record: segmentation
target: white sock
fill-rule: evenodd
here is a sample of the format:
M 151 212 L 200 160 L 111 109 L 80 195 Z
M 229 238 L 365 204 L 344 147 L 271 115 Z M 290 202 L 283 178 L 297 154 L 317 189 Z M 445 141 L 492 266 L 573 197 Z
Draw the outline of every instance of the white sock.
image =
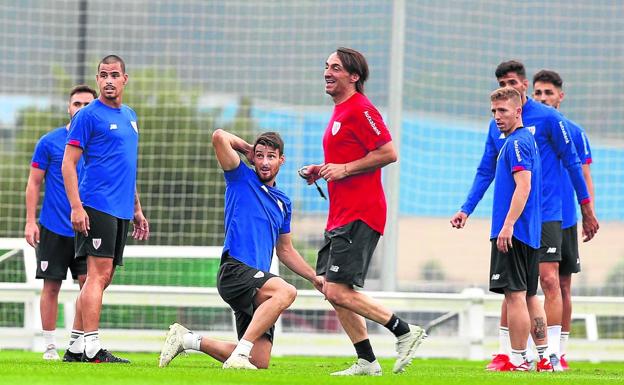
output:
M 545 353 L 548 349 L 548 344 L 544 344 L 546 345 L 537 345 L 536 348 L 540 360 L 543 358 Z
M 46 347 L 47 349 L 47 346 L 52 345 L 56 346 L 55 329 L 51 330 L 42 330 L 42 336 L 43 336 Z
M 84 352 L 88 358 L 93 358 L 101 348 L 99 336 L 99 331 L 95 331 L 89 332 L 84 334 L 85 349 Z
M 509 356 L 511 352 L 511 345 L 509 335 L 509 331 L 508 327 L 500 326 L 499 329 L 499 354 L 503 354 Z
M 522 364 L 526 361 L 526 350 L 515 350 L 511 349 L 511 355 L 510 359 L 511 363 L 515 366 L 518 366 Z
M 531 335 L 530 333 L 527 342 L 526 359 L 528 362 L 535 361 L 536 356 L 535 353 L 536 346 Z
M 567 345 L 569 338 L 569 336 L 570 332 L 566 332 L 562 331 L 561 333 L 560 342 L 560 351 L 561 355 L 562 355 L 566 354 L 567 350 Z
M 70 340 L 68 350 L 73 353 L 83 353 L 85 345 L 84 340 L 84 331 L 76 330 L 72 330 L 70 336 Z
M 253 343 L 249 341 L 242 339 L 241 339 L 232 353 L 232 356 L 237 355 L 235 354 L 242 355 L 248 357 L 250 356 L 250 352 L 253 347 Z
M 553 325 L 547 327 L 548 343 L 549 346 L 548 355 L 555 354 L 560 358 L 560 349 L 561 329 L 561 325 Z
M 190 333 L 185 333 L 183 336 L 183 347 L 186 351 L 187 349 L 199 351 L 202 337 L 200 335 L 192 333 L 188 332 Z

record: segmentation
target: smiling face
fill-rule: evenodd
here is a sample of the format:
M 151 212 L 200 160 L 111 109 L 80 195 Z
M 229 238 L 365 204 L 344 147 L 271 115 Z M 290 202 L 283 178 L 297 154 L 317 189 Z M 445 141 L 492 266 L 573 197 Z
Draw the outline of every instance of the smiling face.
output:
M 325 92 L 331 96 L 336 104 L 338 104 L 347 99 L 356 92 L 356 88 L 355 84 L 360 77 L 356 74 L 350 74 L 344 67 L 337 53 L 333 52 L 328 58 L 325 65 L 324 77 L 325 81 Z
M 101 63 L 99 66 L 96 78 L 100 93 L 100 100 L 106 104 L 114 106 L 117 106 L 121 104 L 121 97 L 126 83 L 128 79 L 128 75 L 124 73 L 120 62 L 113 62 L 109 64 Z
M 258 143 L 254 149 L 254 158 L 253 156 L 255 172 L 263 184 L 272 186 L 281 166 L 284 162 L 285 158 L 280 153 L 280 151 L 272 147 Z

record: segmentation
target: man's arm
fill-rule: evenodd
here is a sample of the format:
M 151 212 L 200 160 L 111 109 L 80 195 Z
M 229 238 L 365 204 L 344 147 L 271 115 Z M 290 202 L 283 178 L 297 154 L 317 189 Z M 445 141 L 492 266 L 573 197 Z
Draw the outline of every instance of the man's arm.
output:
M 590 164 L 583 164 L 582 167 L 583 176 L 588 190 L 591 198 L 591 204 L 593 210 L 595 207 L 595 197 L 593 181 L 590 168 Z
M 328 163 L 323 165 L 318 171 L 318 175 L 328 181 L 336 181 L 350 176 L 368 172 L 381 168 L 389 164 L 397 161 L 398 157 L 392 141 L 386 143 L 374 150 L 369 152 L 362 158 L 347 163 L 341 164 Z
M 512 246 L 513 228 L 514 225 L 524 210 L 531 188 L 531 171 L 526 170 L 522 170 L 514 173 L 513 175 L 516 186 L 511 201 L 509 209 L 502 228 L 497 239 L 497 247 L 499 251 L 507 253 Z
M 281 262 L 291 270 L 297 274 L 313 283 L 316 289 L 322 292 L 324 280 L 323 276 L 317 276 L 315 271 L 302 257 L 292 244 L 292 238 L 290 233 L 287 233 L 279 235 L 276 247 L 276 253 Z
M 35 167 L 31 167 L 26 189 L 25 199 L 26 207 L 26 223 L 24 233 L 27 243 L 34 247 L 39 243 L 40 230 L 36 222 L 36 213 L 39 199 L 40 191 L 45 175 L 45 171 Z
M 225 171 L 236 169 L 240 163 L 239 153 L 243 154 L 252 164 L 253 156 L 253 146 L 242 139 L 221 129 L 214 130 L 212 137 L 212 143 L 218 161 L 222 169 Z
M 66 145 L 62 165 L 62 173 L 66 192 L 71 208 L 71 220 L 73 229 L 77 232 L 83 233 L 85 236 L 88 235 L 88 230 L 90 230 L 89 217 L 84 209 L 79 195 L 78 184 L 77 165 L 83 152 L 82 148 L 71 145 Z
M 134 227 L 132 235 L 134 239 L 141 240 L 147 240 L 149 237 L 149 224 L 143 213 L 139 197 L 138 191 L 135 185 L 134 215 L 133 218 L 133 227 Z

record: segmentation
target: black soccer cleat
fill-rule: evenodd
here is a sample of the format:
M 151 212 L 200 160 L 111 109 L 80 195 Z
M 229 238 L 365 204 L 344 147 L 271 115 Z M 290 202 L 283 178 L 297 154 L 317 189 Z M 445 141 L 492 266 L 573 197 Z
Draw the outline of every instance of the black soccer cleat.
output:
M 64 354 L 63 357 L 62 361 L 65 362 L 81 362 L 82 360 L 82 354 L 84 353 L 74 353 L 70 351 L 67 349 Z
M 104 349 L 100 349 L 93 358 L 88 358 L 85 352 L 82 354 L 81 359 L 82 362 L 99 363 L 130 363 L 129 360 L 114 356 L 114 355 Z

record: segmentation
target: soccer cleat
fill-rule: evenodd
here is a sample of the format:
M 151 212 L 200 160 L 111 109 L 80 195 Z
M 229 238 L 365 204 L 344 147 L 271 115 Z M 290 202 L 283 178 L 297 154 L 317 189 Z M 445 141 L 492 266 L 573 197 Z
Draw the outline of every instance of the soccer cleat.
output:
M 510 359 L 508 355 L 504 354 L 497 354 L 495 355 L 494 355 L 492 360 L 487 364 L 486 369 L 486 370 L 491 371 L 503 371 L 502 369 L 509 363 Z
M 415 356 L 416 350 L 427 336 L 425 330 L 419 326 L 410 324 L 409 326 L 410 332 L 397 338 L 396 349 L 398 356 L 393 368 L 393 373 L 400 373 L 409 365 Z
M 530 369 L 529 363 L 527 362 L 526 361 L 517 366 L 516 366 L 510 361 L 508 361 L 504 368 L 499 371 L 515 371 L 528 372 Z
M 60 360 L 60 358 L 56 349 L 55 345 L 51 344 L 46 347 L 46 351 L 43 354 L 43 359 L 46 360 Z
M 560 357 L 559 361 L 561 366 L 564 372 L 569 370 L 569 368 L 568 364 L 565 358 L 565 354 L 564 354 Z
M 70 351 L 67 349 L 64 354 L 63 357 L 63 362 L 81 362 L 82 360 L 82 353 L 74 353 Z
M 543 356 L 537 364 L 536 369 L 539 372 L 551 372 L 553 371 L 553 367 L 549 359 Z
M 190 332 L 187 328 L 177 323 L 173 323 L 175 324 L 170 325 L 165 341 L 161 350 L 159 361 L 159 367 L 164 367 L 168 365 L 177 355 L 184 351 L 183 344 L 183 337 L 185 334 Z
M 331 376 L 382 376 L 382 371 L 381 366 L 377 360 L 370 362 L 364 359 L 359 358 L 356 363 L 344 370 L 331 373 Z
M 104 349 L 100 349 L 95 355 L 94 357 L 90 358 L 83 352 L 81 360 L 82 362 L 99 363 L 130 363 L 129 360 L 114 356 L 114 355 Z
M 555 353 L 551 353 L 549 357 L 549 360 L 552 367 L 553 371 L 558 372 L 558 371 L 562 371 L 564 370 L 560 362 L 560 360 Z
M 249 357 L 239 354 L 231 355 L 223 364 L 222 369 L 240 369 L 255 370 L 258 368 L 249 361 Z

